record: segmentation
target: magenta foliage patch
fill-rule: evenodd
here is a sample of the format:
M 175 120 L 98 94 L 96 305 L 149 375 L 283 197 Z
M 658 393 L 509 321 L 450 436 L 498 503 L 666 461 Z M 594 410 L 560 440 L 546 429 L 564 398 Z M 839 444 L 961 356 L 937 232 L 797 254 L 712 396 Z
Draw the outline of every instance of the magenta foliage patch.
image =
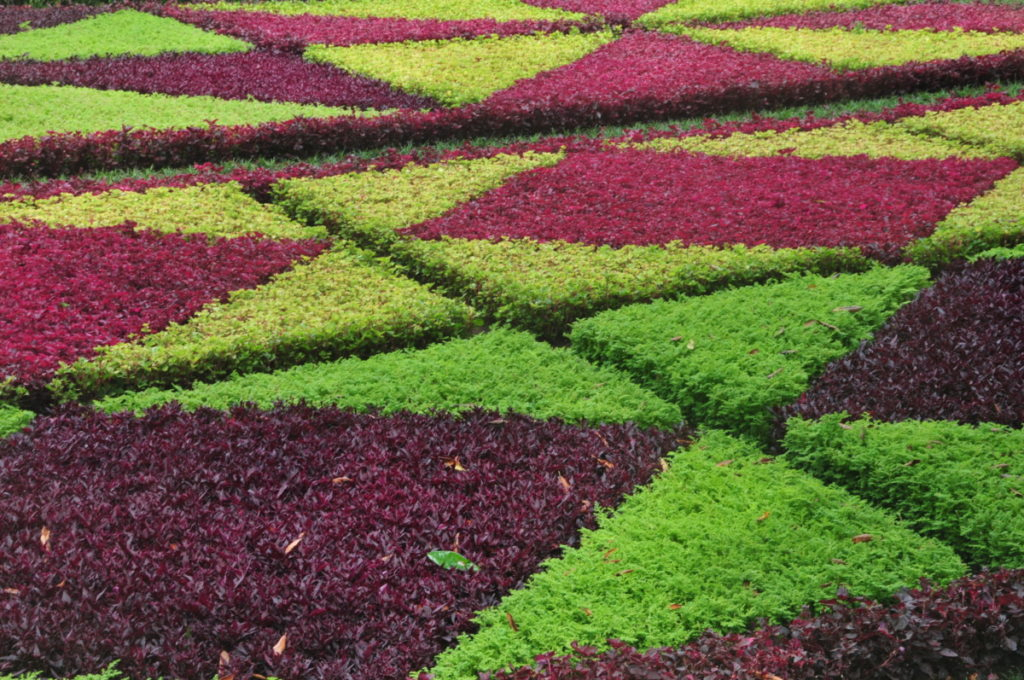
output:
M 639 430 L 633 424 L 587 428 L 479 411 L 453 416 L 351 414 L 333 408 L 180 412 L 172 404 L 137 418 L 70 409 L 36 420 L 30 432 L 0 440 L 0 555 L 0 674 L 34 670 L 58 676 L 98 670 L 115 658 L 132 678 L 170 677 L 197 680 L 232 674 L 239 680 L 258 674 L 290 680 L 403 679 L 468 629 L 472 611 L 493 604 L 592 521 L 595 504 L 610 507 L 659 468 L 658 458 L 678 445 L 678 433 Z M 448 570 L 429 561 L 427 553 L 452 549 L 478 565 L 479 571 Z
M 206 303 L 221 298 L 232 290 L 257 286 L 274 273 L 287 269 L 298 256 L 319 254 L 327 244 L 314 241 L 291 242 L 247 237 L 210 242 L 205 235 L 191 237 L 133 230 L 130 224 L 92 229 L 34 227 L 15 223 L 0 226 L 0 337 L 0 378 L 15 375 L 18 383 L 38 390 L 61 363 L 92 355 L 95 347 L 123 341 L 133 334 L 160 330 L 170 323 L 185 320 Z
M 561 9 L 576 12 L 601 15 L 610 22 L 624 24 L 634 20 L 644 14 L 655 10 L 675 0 L 524 0 L 525 3 L 538 7 Z
M 489 35 L 515 35 L 568 30 L 572 27 L 591 23 L 564 20 L 556 21 L 517 21 L 501 22 L 491 19 L 483 19 L 452 21 L 425 19 L 304 15 L 288 16 L 246 11 L 200 11 L 179 7 L 160 8 L 159 13 L 210 30 L 240 38 L 260 46 L 295 51 L 311 44 L 325 44 L 339 46 L 367 43 L 381 43 L 417 40 L 438 40 Z
M 772 17 L 748 21 L 723 24 L 727 26 L 767 26 L 821 29 L 833 27 L 860 28 L 879 30 L 913 30 L 926 29 L 947 31 L 959 28 L 967 31 L 992 32 L 1001 31 L 1024 32 L 1024 9 L 1005 5 L 934 2 L 933 3 L 900 5 L 881 5 L 867 9 L 841 12 L 813 12 Z
M 777 88 L 790 86 L 794 83 L 833 82 L 838 77 L 825 67 L 798 62 L 787 62 L 770 55 L 739 52 L 729 47 L 703 44 L 684 37 L 658 33 L 629 31 L 616 41 L 605 45 L 574 63 L 545 72 L 492 95 L 483 105 L 493 108 L 516 106 L 559 110 L 624 108 L 659 115 L 684 97 L 716 98 L 734 89 L 755 88 L 759 95 L 770 95 Z
M 614 640 L 611 652 L 599 653 L 593 648 L 578 648 L 575 655 L 555 657 L 552 653 L 539 658 L 539 669 L 524 668 L 490 676 L 491 680 L 599 680 L 621 678 L 652 680 L 735 680 L 741 678 L 808 680 L 843 678 L 847 680 L 915 680 L 925 678 L 997 678 L 989 672 L 1018 670 L 1024 662 L 1024 570 L 1005 570 L 969 576 L 941 589 L 929 585 L 896 594 L 896 604 L 886 605 L 844 595 L 828 604 L 830 610 L 816 617 L 810 612 L 786 626 L 768 626 L 752 633 L 721 636 L 711 632 L 680 648 L 663 648 L 642 652 Z
M 73 22 L 112 10 L 112 6 L 91 6 L 79 4 L 44 7 L 31 7 L 26 4 L 9 6 L 0 6 L 0 35 L 16 33 L 27 29 L 23 28 L 27 21 L 29 29 L 46 28 Z
M 765 244 L 777 247 L 830 246 L 868 246 L 891 249 L 901 247 L 914 238 L 926 236 L 953 207 L 985 191 L 1018 165 L 1011 159 L 981 160 L 950 159 L 910 161 L 856 157 L 828 157 L 816 160 L 788 156 L 738 159 L 679 153 L 628 150 L 619 152 L 572 154 L 556 166 L 529 171 L 445 216 L 402 230 L 408 234 L 429 239 L 447 236 L 478 239 L 523 238 L 572 241 L 616 246 L 658 244 L 676 241 L 694 245 Z
M 328 65 L 308 63 L 296 55 L 260 52 L 209 55 L 194 53 L 147 57 L 135 56 L 49 62 L 0 61 L 0 82 L 23 85 L 56 83 L 109 90 L 126 90 L 174 95 L 207 95 L 230 99 L 246 99 L 374 108 L 433 108 L 441 105 L 432 99 L 397 92 L 383 82 L 349 74 Z
M 1024 297 L 1024 259 L 984 260 L 947 274 L 893 316 L 871 342 L 832 364 L 786 414 L 813 418 L 844 410 L 855 416 L 867 412 L 875 418 L 888 421 L 938 419 L 969 423 L 992 422 L 1021 427 L 1024 423 Z

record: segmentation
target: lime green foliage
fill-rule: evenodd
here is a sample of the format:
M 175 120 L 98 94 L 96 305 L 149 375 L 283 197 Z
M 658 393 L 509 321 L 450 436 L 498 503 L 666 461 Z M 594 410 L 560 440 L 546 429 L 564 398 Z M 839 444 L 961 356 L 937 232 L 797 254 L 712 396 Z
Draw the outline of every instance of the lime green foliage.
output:
M 904 0 L 677 0 L 641 17 L 639 23 L 649 27 L 662 27 L 672 22 L 700 20 L 705 21 L 724 21 L 784 14 L 809 12 L 816 10 L 868 8 L 872 6 L 898 3 Z
M 367 245 L 380 246 L 393 242 L 397 237 L 393 230 L 443 215 L 460 204 L 499 186 L 518 173 L 535 168 L 555 165 L 565 154 L 527 152 L 521 156 L 504 154 L 482 159 L 458 159 L 425 166 L 411 165 L 398 169 L 352 173 L 321 178 L 304 178 L 284 180 L 273 186 L 274 200 L 296 219 L 309 224 L 324 224 L 331 232 Z
M 362 111 L 317 105 L 239 100 L 227 100 L 209 96 L 175 96 L 118 91 L 108 91 L 69 86 L 25 86 L 0 84 L 0 140 L 17 138 L 28 135 L 40 136 L 50 132 L 91 132 L 121 128 L 125 126 L 161 128 L 206 127 L 210 121 L 223 125 L 239 125 L 288 120 L 298 117 L 326 117 L 346 115 L 379 115 L 373 111 Z
M 1024 257 L 1024 243 L 1011 248 L 1006 248 L 1002 247 L 990 249 L 968 258 L 971 261 L 976 261 L 982 259 L 998 259 L 1003 260 L 1018 257 Z
M 1024 242 L 1024 168 L 1014 171 L 996 183 L 993 189 L 970 202 L 957 207 L 939 223 L 932 235 L 908 245 L 906 252 L 914 262 L 931 266 L 941 264 L 957 257 L 973 255 L 994 247 L 1013 245 Z
M 991 425 L 970 426 L 951 422 L 919 422 L 879 423 L 866 418 L 849 424 L 841 423 L 846 414 L 833 414 L 816 422 L 795 418 L 788 421 L 784 445 L 794 463 L 828 483 L 840 484 L 864 500 L 892 509 L 921 533 L 940 539 L 954 547 L 967 561 L 987 566 L 1024 567 L 1024 498 L 1020 490 L 1024 482 L 1024 431 Z
M 95 674 L 76 675 L 69 680 L 126 680 L 125 676 L 120 672 L 116 670 L 116 666 L 117 662 L 113 662 L 107 668 L 100 672 Z M 29 673 L 16 676 L 5 675 L 0 676 L 0 680 L 43 680 L 42 673 Z
M 721 428 L 767 440 L 773 420 L 769 409 L 790 402 L 802 393 L 828 362 L 850 351 L 882 324 L 899 306 L 908 301 L 929 282 L 928 271 L 920 267 L 902 266 L 891 268 L 879 267 L 868 272 L 835 277 L 799 276 L 780 283 L 724 291 L 705 297 L 630 306 L 575 323 L 571 335 L 574 349 L 587 358 L 621 367 L 658 395 L 680 406 L 685 419 L 694 424 Z
M 476 406 L 506 412 L 517 412 L 545 419 L 555 417 L 574 422 L 635 422 L 643 426 L 673 426 L 682 420 L 678 409 L 638 386 L 616 371 L 595 366 L 564 349 L 555 349 L 521 332 L 500 329 L 468 339 L 458 339 L 421 349 L 379 354 L 367 359 L 352 358 L 331 363 L 309 364 L 270 374 L 252 374 L 217 383 L 176 390 L 150 390 L 102 400 L 95 405 L 106 411 L 141 410 L 176 400 L 186 408 L 210 407 L 221 409 L 250 401 L 265 409 L 280 401 L 290 403 L 301 401 L 318 406 L 332 405 L 364 411 L 376 407 L 386 414 L 402 410 L 424 413 L 436 410 L 460 412 Z
M 803 605 L 833 596 L 840 585 L 869 598 L 889 598 L 898 588 L 915 585 L 921 576 L 946 583 L 966 570 L 949 547 L 914 534 L 885 513 L 778 460 L 766 459 L 756 447 L 712 430 L 690 450 L 673 454 L 669 470 L 626 500 L 614 515 L 601 517 L 597 531 L 584 531 L 581 546 L 545 563 L 524 589 L 512 592 L 496 607 L 477 614 L 481 632 L 460 637 L 459 645 L 439 655 L 433 672 L 438 680 L 477 678 L 476 672 L 529 663 L 543 652 L 569 653 L 571 641 L 605 648 L 607 638 L 618 638 L 638 648 L 677 645 L 695 637 L 709 627 L 719 630 L 741 630 L 760 617 L 782 622 L 798 614 Z M 865 534 L 870 540 L 851 540 Z
M 15 407 L 0 405 L 0 438 L 17 431 L 31 423 L 35 416 L 35 414 L 29 411 L 19 409 Z
M 671 243 L 664 246 L 627 246 L 620 248 L 561 242 L 539 243 L 524 239 L 493 241 L 444 238 L 440 240 L 401 240 L 392 245 L 393 252 L 415 276 L 437 282 L 495 320 L 530 330 L 551 340 L 562 337 L 571 322 L 609 308 L 664 297 L 702 294 L 722 287 L 762 281 L 790 272 L 864 271 L 870 265 L 858 249 L 773 249 L 767 246 L 736 245 L 722 248 Z
M 518 0 L 276 0 L 269 2 L 221 2 L 200 8 L 218 10 L 243 10 L 285 15 L 307 14 L 364 17 L 392 17 L 396 18 L 457 20 L 491 18 L 499 21 L 581 19 L 587 15 L 562 10 L 534 7 Z
M 275 277 L 265 286 L 233 292 L 225 303 L 211 303 L 185 323 L 173 325 L 140 341 L 99 348 L 97 358 L 79 361 L 60 370 L 52 388 L 63 399 L 151 387 L 188 384 L 195 380 L 217 380 L 233 373 L 267 370 L 354 354 L 360 355 L 433 341 L 462 333 L 471 321 L 472 311 L 463 304 L 438 296 L 417 283 L 393 274 L 367 254 L 344 245 Z
M 921 132 L 945 137 L 987 147 L 1002 155 L 1011 155 L 1024 160 L 1024 102 L 1016 102 L 1005 105 L 992 105 L 976 108 L 971 107 L 945 112 L 929 112 L 923 116 L 907 117 L 898 122 L 897 125 L 916 132 Z
M 712 29 L 673 25 L 662 30 L 683 34 L 706 43 L 729 45 L 741 51 L 773 53 L 781 58 L 816 63 L 825 62 L 838 70 L 850 70 L 917 62 L 954 59 L 964 56 L 977 56 L 1024 48 L 1024 35 L 1005 32 L 991 33 L 957 31 L 909 30 L 887 31 L 849 30 L 844 28 L 812 29 L 765 27 L 753 27 L 738 29 Z
M 130 9 L 101 14 L 72 23 L 0 36 L 0 59 L 12 59 L 23 58 L 46 61 L 99 56 L 134 55 L 150 56 L 170 52 L 226 53 L 248 51 L 251 46 L 241 40 L 205 31 L 170 18 L 160 17 Z
M 827 156 L 867 155 L 871 157 L 888 157 L 909 160 L 951 157 L 993 157 L 1001 155 L 989 149 L 975 147 L 966 143 L 915 134 L 885 122 L 866 123 L 852 120 L 838 125 L 807 130 L 792 129 L 781 132 L 767 130 L 751 133 L 735 133 L 724 137 L 708 135 L 672 138 L 661 138 L 642 143 L 624 144 L 619 146 L 660 151 L 684 150 L 722 156 L 774 156 L 782 153 L 807 158 L 821 158 Z
M 455 106 L 484 100 L 492 93 L 509 87 L 519 80 L 573 62 L 614 39 L 614 34 L 608 30 L 591 33 L 578 32 L 507 36 L 488 36 L 475 38 L 379 44 L 364 44 L 345 47 L 314 45 L 306 49 L 305 57 L 310 60 L 330 64 L 351 72 L 383 80 L 403 90 L 433 97 L 445 104 Z
M 251 233 L 283 238 L 310 238 L 327 236 L 323 228 L 305 227 L 293 222 L 276 206 L 261 204 L 245 193 L 237 182 L 203 184 L 186 188 L 156 187 L 140 193 L 115 190 L 99 194 L 64 194 L 44 199 L 28 198 L 0 204 L 0 222 L 38 220 L 54 226 L 94 227 L 115 225 L 128 220 L 136 222 L 140 228 L 164 232 L 205 233 L 216 236 L 236 236 Z

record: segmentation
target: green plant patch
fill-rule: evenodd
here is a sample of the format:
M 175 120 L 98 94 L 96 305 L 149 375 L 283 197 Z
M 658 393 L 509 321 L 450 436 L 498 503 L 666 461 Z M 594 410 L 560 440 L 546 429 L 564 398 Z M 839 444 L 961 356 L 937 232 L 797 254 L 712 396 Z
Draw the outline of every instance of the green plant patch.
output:
M 17 431 L 30 424 L 36 415 L 33 412 L 20 409 L 10 406 L 0 405 L 0 438 L 4 437 Z
M 234 291 L 225 302 L 210 304 L 184 324 L 175 324 L 136 343 L 126 343 L 99 348 L 97 357 L 62 368 L 51 387 L 61 400 L 104 395 L 134 389 L 191 384 L 194 380 L 214 381 L 236 373 L 271 370 L 308 362 L 325 361 L 348 355 L 363 355 L 436 341 L 463 333 L 472 321 L 473 311 L 464 304 L 438 296 L 423 286 L 391 272 L 370 255 L 341 243 L 333 250 L 272 279 L 269 283 L 254 289 Z
M 317 406 L 333 405 L 363 411 L 376 408 L 387 414 L 403 410 L 424 413 L 440 410 L 458 413 L 478 406 L 491 410 L 522 413 L 541 419 L 558 418 L 573 422 L 635 422 L 642 426 L 672 427 L 681 421 L 679 410 L 613 370 L 592 365 L 566 349 L 555 349 L 523 332 L 499 329 L 467 339 L 458 339 L 421 349 L 379 354 L 366 359 L 352 358 L 330 363 L 307 364 L 280 372 L 237 376 L 219 383 L 193 385 L 191 389 L 158 390 L 130 393 L 100 401 L 96 405 L 105 411 L 138 411 L 176 400 L 189 410 L 201 407 L 224 408 L 250 402 L 267 409 L 279 402 L 293 403 L 301 401 Z
M 598 530 L 583 532 L 580 548 L 566 550 L 562 557 L 547 561 L 523 589 L 512 592 L 496 607 L 478 613 L 479 633 L 461 636 L 457 646 L 441 654 L 432 670 L 437 680 L 476 679 L 477 672 L 530 664 L 535 656 L 546 652 L 569 653 L 573 641 L 606 649 L 608 638 L 617 638 L 639 649 L 682 644 L 710 628 L 720 631 L 742 630 L 759 618 L 785 622 L 799 613 L 803 605 L 832 597 L 840 586 L 865 597 L 885 599 L 902 587 L 914 586 L 922 576 L 942 583 L 962 575 L 966 569 L 949 547 L 914 534 L 888 514 L 777 459 L 766 458 L 756 447 L 713 430 L 690 449 L 672 454 L 669 469 L 645 488 L 627 498 L 614 514 L 600 517 Z
M 777 278 L 788 272 L 863 271 L 871 266 L 857 248 L 772 249 L 768 246 L 694 246 L 672 243 L 662 246 L 625 246 L 621 248 L 555 241 L 539 242 L 525 239 L 508 239 L 496 242 L 445 237 L 439 240 L 402 239 L 392 244 L 392 252 L 418 278 L 436 282 L 494 320 L 528 330 L 553 341 L 562 338 L 573 321 L 621 305 L 683 295 L 697 295 L 731 285 L 740 285 Z
M 206 31 L 170 18 L 160 17 L 131 9 L 125 9 L 116 12 L 99 14 L 76 22 L 0 36 L 0 59 L 27 59 L 46 61 L 103 56 L 134 55 L 149 56 L 172 52 L 226 53 L 248 51 L 252 46 L 238 39 Z
M 455 106 L 482 101 L 495 92 L 511 86 L 519 80 L 532 77 L 541 72 L 574 62 L 615 38 L 611 31 L 584 33 L 574 31 L 566 33 L 500 36 L 378 44 L 363 44 L 344 47 L 313 45 L 305 50 L 307 60 L 330 64 L 350 72 L 382 80 L 408 92 L 430 96 L 448 105 Z
M 1010 104 L 985 106 L 976 108 L 969 107 L 947 112 L 929 112 L 922 116 L 914 116 L 901 119 L 896 125 L 915 132 L 931 134 L 987 147 L 1002 155 L 1014 156 L 1024 160 L 1024 102 L 1015 102 Z
M 792 462 L 826 482 L 841 485 L 859 497 L 893 511 L 924 535 L 936 537 L 954 547 L 970 563 L 987 566 L 1024 567 L 1024 431 L 986 424 L 975 426 L 943 421 L 883 423 L 867 418 L 844 424 L 845 413 L 825 416 L 819 421 L 790 418 L 783 444 Z
M 970 202 L 957 207 L 939 223 L 932 234 L 909 245 L 906 250 L 907 255 L 915 262 L 929 266 L 935 266 L 959 257 L 971 256 L 993 248 L 1014 245 L 1024 242 L 1024 167 L 999 180 L 991 190 Z
M 1005 32 L 989 33 L 962 31 L 905 30 L 889 31 L 852 30 L 844 28 L 814 29 L 767 27 L 753 27 L 738 29 L 714 29 L 685 26 L 663 26 L 662 30 L 681 34 L 706 43 L 728 45 L 740 51 L 772 53 L 781 58 L 818 64 L 824 61 L 837 70 L 851 70 L 918 62 L 955 59 L 965 56 L 979 56 L 1024 48 L 1024 35 Z
M 0 84 L 0 140 L 43 135 L 56 132 L 92 132 L 130 127 L 169 128 L 206 127 L 211 123 L 222 125 L 253 125 L 266 122 L 290 120 L 298 117 L 317 118 L 347 115 L 376 116 L 382 112 L 290 103 L 222 99 L 209 96 L 174 96 L 51 85 L 29 86 Z
M 1000 247 L 987 250 L 980 253 L 969 258 L 970 262 L 988 258 L 995 259 L 1006 259 L 1018 257 L 1024 257 L 1024 243 L 1011 248 L 1005 247 Z
M 217 10 L 243 10 L 285 15 L 297 15 L 301 14 L 361 17 L 383 17 L 415 19 L 463 20 L 488 18 L 500 21 L 529 20 L 558 20 L 587 18 L 585 14 L 532 6 L 518 0 L 274 0 L 270 2 L 220 2 L 201 8 Z
M 128 220 L 136 222 L 140 228 L 164 232 L 205 233 L 214 236 L 237 236 L 254 233 L 273 237 L 294 239 L 326 237 L 326 230 L 321 227 L 306 227 L 293 222 L 277 206 L 261 204 L 245 193 L 237 182 L 203 184 L 190 187 L 156 187 L 143 192 L 124 191 L 115 189 L 101 194 L 65 194 L 43 199 L 27 198 L 0 204 L 0 222 L 38 220 L 54 226 L 94 227 L 115 225 Z
M 772 407 L 782 406 L 799 396 L 828 363 L 853 349 L 929 282 L 928 270 L 914 265 L 890 268 L 878 267 L 866 273 L 825 277 L 814 275 L 794 277 L 783 282 L 724 291 L 703 297 L 630 306 L 575 323 L 571 333 L 573 348 L 587 359 L 620 367 L 660 396 L 680 406 L 685 419 L 693 425 L 721 428 L 767 441 L 772 430 Z
M 639 24 L 654 28 L 663 27 L 673 22 L 694 21 L 726 21 L 767 16 L 823 10 L 859 9 L 880 5 L 901 3 L 903 0 L 677 0 L 640 17 Z
M 283 180 L 272 186 L 273 200 L 295 219 L 309 224 L 326 225 L 331 232 L 370 246 L 381 247 L 396 241 L 395 230 L 444 214 L 460 204 L 499 186 L 514 175 L 534 168 L 555 165 L 565 154 L 527 152 L 521 156 L 504 154 L 482 159 L 457 159 L 425 166 L 411 165 L 398 169 L 352 173 L 321 178 L 303 178 Z
M 851 119 L 838 125 L 807 130 L 791 129 L 783 131 L 767 130 L 750 133 L 735 133 L 724 137 L 707 135 L 674 138 L 666 137 L 639 143 L 623 143 L 621 147 L 671 152 L 678 150 L 728 156 L 771 156 L 786 154 L 808 158 L 863 155 L 913 160 L 954 156 L 972 158 L 989 158 L 1002 155 L 989 148 L 973 146 L 969 143 L 916 134 L 884 122 L 866 123 Z

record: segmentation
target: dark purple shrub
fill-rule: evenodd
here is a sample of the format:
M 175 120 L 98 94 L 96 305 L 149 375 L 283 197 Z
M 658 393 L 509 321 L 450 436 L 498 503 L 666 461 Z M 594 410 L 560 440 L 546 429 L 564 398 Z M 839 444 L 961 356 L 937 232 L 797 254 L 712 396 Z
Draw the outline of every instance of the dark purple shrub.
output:
M 594 505 L 609 507 L 658 469 L 660 456 L 680 444 L 679 433 L 641 431 L 631 425 L 588 428 L 480 411 L 454 416 L 352 414 L 331 408 L 292 407 L 263 412 L 248 408 L 187 414 L 170 405 L 137 418 L 130 414 L 108 415 L 72 408 L 35 421 L 30 431 L 0 440 L 0 674 L 34 670 L 60 676 L 98 670 L 115 658 L 132 678 L 168 677 L 207 680 L 219 672 L 239 679 L 262 675 L 290 680 L 399 679 L 424 664 L 469 626 L 471 614 L 522 583 L 541 561 L 575 539 L 579 527 L 592 526 Z M 427 552 L 453 549 L 479 566 L 479 571 L 447 570 L 430 562 Z
M 813 420 L 825 414 L 846 411 L 854 416 L 869 412 L 877 420 L 953 420 L 965 423 L 993 422 L 1020 427 L 1024 421 L 1024 258 L 1000 261 L 983 260 L 946 274 L 899 311 L 875 335 L 874 339 L 849 355 L 831 364 L 805 394 L 782 414 L 786 417 L 796 415 Z
M 527 4 L 539 7 L 561 9 L 576 12 L 601 15 L 611 23 L 626 24 L 635 20 L 642 15 L 655 10 L 675 0 L 523 0 Z
M 896 5 L 881 5 L 862 10 L 835 12 L 810 12 L 802 14 L 791 14 L 739 22 L 731 22 L 719 25 L 729 27 L 756 26 L 767 26 L 821 29 L 833 27 L 860 28 L 875 30 L 930 30 L 945 31 L 960 29 L 967 31 L 994 32 L 1001 31 L 1024 32 L 1024 8 L 994 4 L 972 4 L 956 2 L 930 2 L 920 4 Z
M 92 229 L 54 228 L 16 224 L 0 225 L 0 334 L 0 380 L 13 375 L 19 384 L 39 391 L 61 363 L 93 355 L 96 347 L 123 341 L 135 334 L 159 331 L 171 323 L 184 321 L 206 303 L 222 298 L 235 289 L 256 287 L 274 273 L 287 269 L 297 257 L 317 255 L 327 244 L 315 241 L 283 241 L 246 237 L 210 242 L 206 235 L 186 236 L 133 230 L 132 224 Z
M 1024 660 L 1024 571 L 1004 570 L 967 577 L 941 589 L 923 583 L 921 588 L 897 593 L 895 605 L 885 605 L 843 595 L 829 603 L 830 611 L 812 618 L 810 613 L 786 626 L 769 626 L 748 634 L 719 635 L 711 632 L 680 648 L 663 648 L 640 652 L 623 643 L 612 641 L 612 650 L 601 654 L 592 648 L 578 648 L 575 655 L 559 657 L 549 654 L 537 658 L 537 667 L 489 675 L 492 680 L 833 680 L 932 680 L 938 678 L 976 678 L 979 674 L 1020 668 Z
M 331 66 L 306 62 L 300 56 L 263 52 L 208 55 L 196 53 L 168 54 L 152 57 L 133 56 L 48 62 L 0 61 L 0 82 L 22 85 L 35 85 L 55 83 L 107 90 L 126 90 L 174 95 L 208 95 L 228 99 L 248 99 L 371 108 L 433 108 L 441 105 L 429 98 L 397 92 L 385 83 L 364 77 L 349 75 Z
M 21 32 L 26 23 L 30 29 L 46 28 L 73 22 L 112 10 L 112 5 L 89 6 L 81 4 L 41 7 L 32 7 L 25 4 L 21 5 L 5 6 L 0 5 L 0 35 Z

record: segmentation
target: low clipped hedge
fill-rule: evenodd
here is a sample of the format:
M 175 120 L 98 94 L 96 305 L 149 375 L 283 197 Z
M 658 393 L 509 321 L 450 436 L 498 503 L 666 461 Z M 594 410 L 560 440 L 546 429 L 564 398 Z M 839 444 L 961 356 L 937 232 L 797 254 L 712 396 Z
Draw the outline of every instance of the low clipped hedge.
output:
M 1024 112 L 1024 102 L 1013 102 L 991 106 L 968 107 L 952 111 L 934 111 L 900 120 L 896 125 L 909 130 L 931 134 L 984 146 L 1003 154 L 1024 158 L 1024 131 L 1019 123 Z
M 724 291 L 704 297 L 629 306 L 577 322 L 570 333 L 573 349 L 586 358 L 621 368 L 668 401 L 679 405 L 687 421 L 700 426 L 721 428 L 765 440 L 771 435 L 774 409 L 796 399 L 829 361 L 841 357 L 868 337 L 897 309 L 929 283 L 928 271 L 917 266 L 879 267 L 864 273 L 826 277 L 811 275 L 793 277 L 783 282 Z
M 477 614 L 478 633 L 461 636 L 457 646 L 440 654 L 430 672 L 436 680 L 475 679 L 477 672 L 530 663 L 537 654 L 568 654 L 572 642 L 606 648 L 610 637 L 640 648 L 684 643 L 710 628 L 734 632 L 763 617 L 771 621 L 788 621 L 807 603 L 826 598 L 841 588 L 870 598 L 884 598 L 925 576 L 943 583 L 964 574 L 965 568 L 949 547 L 914 534 L 888 514 L 763 454 L 750 444 L 712 430 L 688 450 L 674 453 L 667 471 L 647 487 L 627 498 L 614 515 L 600 517 L 598 530 L 585 532 L 579 547 L 545 563 L 523 588 L 506 596 L 498 606 Z
M 30 424 L 35 416 L 33 412 L 24 410 L 11 406 L 0 404 L 0 438 L 17 431 Z
M 941 421 L 882 423 L 866 418 L 845 424 L 846 414 L 832 414 L 815 421 L 793 418 L 788 421 L 783 445 L 791 461 L 826 482 L 841 485 L 859 497 L 892 510 L 922 534 L 935 537 L 954 547 L 965 559 L 976 565 L 1024 567 L 1024 450 L 1024 431 L 989 425 L 970 426 Z
M 353 358 L 327 364 L 308 364 L 276 373 L 237 376 L 219 383 L 194 385 L 189 389 L 157 390 L 129 393 L 100 401 L 96 405 L 105 411 L 141 410 L 173 401 L 190 410 L 201 407 L 224 408 L 248 402 L 266 409 L 279 402 L 293 403 L 299 401 L 318 406 L 331 405 L 358 410 L 379 409 L 382 413 L 447 411 L 460 413 L 478 406 L 506 413 L 519 412 L 538 418 L 558 418 L 573 422 L 634 422 L 642 426 L 674 427 L 682 420 L 678 408 L 642 389 L 617 372 L 592 365 L 565 349 L 555 349 L 521 332 L 499 329 L 467 339 L 454 340 L 422 349 L 379 354 L 366 359 Z
M 641 17 L 638 22 L 652 28 L 663 28 L 674 22 L 698 21 L 719 22 L 764 16 L 821 10 L 861 9 L 899 0 L 676 0 L 665 4 L 660 8 Z

